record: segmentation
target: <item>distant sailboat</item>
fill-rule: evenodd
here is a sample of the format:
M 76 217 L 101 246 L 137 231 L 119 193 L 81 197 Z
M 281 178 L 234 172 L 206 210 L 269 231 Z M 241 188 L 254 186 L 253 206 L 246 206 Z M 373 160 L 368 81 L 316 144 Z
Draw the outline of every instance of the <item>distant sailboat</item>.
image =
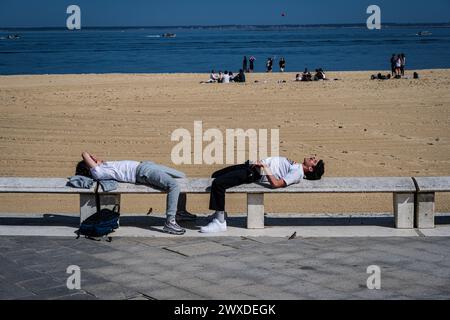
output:
M 162 37 L 167 38 L 175 38 L 176 36 L 176 34 L 172 33 L 165 33 L 161 35 Z

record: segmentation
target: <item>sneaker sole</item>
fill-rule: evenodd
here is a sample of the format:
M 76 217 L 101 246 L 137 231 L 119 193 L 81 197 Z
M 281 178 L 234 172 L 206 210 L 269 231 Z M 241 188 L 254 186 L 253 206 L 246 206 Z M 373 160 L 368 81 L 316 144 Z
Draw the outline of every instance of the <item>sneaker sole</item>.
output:
M 208 231 L 204 231 L 200 230 L 201 233 L 216 233 L 221 232 L 225 232 L 228 230 L 224 229 L 226 230 L 222 230 Z
M 163 232 L 176 235 L 182 235 L 187 231 L 183 230 L 185 231 L 176 231 L 171 229 L 163 228 Z

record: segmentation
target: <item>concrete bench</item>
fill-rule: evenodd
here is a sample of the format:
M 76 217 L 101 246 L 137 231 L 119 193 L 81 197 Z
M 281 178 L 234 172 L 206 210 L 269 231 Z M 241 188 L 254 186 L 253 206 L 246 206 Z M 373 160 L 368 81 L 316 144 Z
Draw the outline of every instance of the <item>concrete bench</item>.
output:
M 416 184 L 417 194 L 416 198 L 415 213 L 415 228 L 435 228 L 435 192 L 450 192 L 450 176 L 442 176 L 440 177 L 413 177 Z
M 80 217 L 82 221 L 96 211 L 92 212 L 92 208 L 96 208 L 95 197 L 95 193 L 96 183 L 89 189 L 74 188 L 67 185 L 69 179 L 61 178 L 33 178 L 11 177 L 0 177 L 0 193 L 32 193 L 55 194 L 80 194 Z
M 348 178 L 340 177 L 338 178 L 324 178 L 318 181 L 314 181 L 304 180 L 300 183 L 284 188 L 274 189 L 258 184 L 247 184 L 228 189 L 226 193 L 243 193 L 247 194 L 247 228 L 255 229 L 260 228 L 264 228 L 264 194 L 269 193 L 282 193 L 286 194 L 301 193 L 393 193 L 393 211 L 395 218 L 395 224 L 396 228 L 413 228 L 414 224 L 414 197 L 416 189 L 414 183 L 411 178 L 405 177 L 364 177 Z M 109 199 L 102 196 L 102 205 L 120 205 L 120 194 L 134 194 L 161 193 L 161 191 L 147 186 L 122 183 L 120 183 L 118 188 L 112 192 L 98 192 L 102 195 L 108 195 Z M 213 179 L 192 178 L 194 179 L 177 179 L 182 192 L 189 193 L 209 193 L 209 188 Z
M 396 228 L 414 228 L 414 203 L 416 188 L 412 179 L 407 177 L 355 177 L 351 178 L 343 177 L 330 178 L 313 181 L 303 180 L 300 184 L 292 185 L 286 188 L 274 189 L 258 184 L 248 184 L 228 189 L 226 193 L 247 193 L 247 228 L 264 228 L 264 193 L 283 193 L 287 194 L 302 193 L 393 193 L 393 210 Z M 5 178 L 0 178 L 0 192 L 19 193 L 48 193 L 71 194 L 80 194 L 80 216 L 81 222 L 96 211 L 95 198 L 95 188 L 87 189 L 79 189 L 66 186 L 68 180 L 59 178 Z M 165 192 L 148 186 L 123 183 L 119 183 L 118 188 L 111 192 L 104 192 L 99 188 L 101 207 L 107 207 L 120 206 L 120 194 L 142 194 L 163 193 Z M 209 188 L 213 179 L 197 178 L 177 179 L 182 192 L 194 194 L 209 193 Z

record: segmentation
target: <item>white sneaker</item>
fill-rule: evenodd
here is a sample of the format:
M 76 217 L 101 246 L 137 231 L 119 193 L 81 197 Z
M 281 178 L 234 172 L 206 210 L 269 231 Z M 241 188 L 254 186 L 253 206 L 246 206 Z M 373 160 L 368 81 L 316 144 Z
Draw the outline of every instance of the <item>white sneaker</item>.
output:
M 200 232 L 205 233 L 222 232 L 226 231 L 227 227 L 226 222 L 225 220 L 222 224 L 217 218 L 214 218 L 208 225 L 201 227 Z
M 213 213 L 210 215 L 206 217 L 206 220 L 210 222 L 212 222 L 216 217 L 217 219 L 217 215 L 215 211 L 214 213 Z M 228 215 L 226 211 L 225 210 L 224 215 L 225 221 L 228 217 Z

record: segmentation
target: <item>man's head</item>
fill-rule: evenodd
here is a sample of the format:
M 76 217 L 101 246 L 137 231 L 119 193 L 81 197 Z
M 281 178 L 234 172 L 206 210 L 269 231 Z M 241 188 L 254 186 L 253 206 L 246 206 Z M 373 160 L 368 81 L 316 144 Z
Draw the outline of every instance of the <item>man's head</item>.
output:
M 92 178 L 92 177 L 89 166 L 83 161 L 79 161 L 76 167 L 75 175 L 79 175 Z
M 302 164 L 305 175 L 305 178 L 309 180 L 317 180 L 321 179 L 321 178 L 324 173 L 324 164 L 323 160 L 316 159 L 315 156 L 310 156 L 312 157 L 305 158 Z

